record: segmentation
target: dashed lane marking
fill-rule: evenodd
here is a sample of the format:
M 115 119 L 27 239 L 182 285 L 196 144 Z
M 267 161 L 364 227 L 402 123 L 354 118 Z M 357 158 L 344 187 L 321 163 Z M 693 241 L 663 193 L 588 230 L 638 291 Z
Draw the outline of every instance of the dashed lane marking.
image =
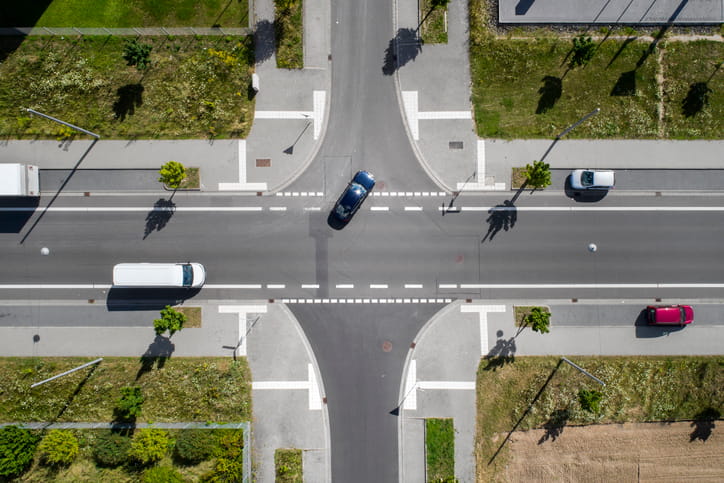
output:
M 339 289 L 350 289 L 354 288 L 354 284 L 337 284 L 335 287 Z
M 405 206 L 404 209 L 404 211 L 417 211 L 415 212 L 423 211 L 423 207 L 419 206 Z
M 388 289 L 388 284 L 370 284 L 370 288 L 373 289 Z
M 420 284 L 411 283 L 407 284 L 404 284 L 404 288 L 410 288 L 410 289 L 414 288 L 419 289 L 423 288 L 423 284 Z
M 382 211 L 386 212 L 389 211 L 389 207 L 385 206 L 373 206 L 369 209 L 372 211 Z

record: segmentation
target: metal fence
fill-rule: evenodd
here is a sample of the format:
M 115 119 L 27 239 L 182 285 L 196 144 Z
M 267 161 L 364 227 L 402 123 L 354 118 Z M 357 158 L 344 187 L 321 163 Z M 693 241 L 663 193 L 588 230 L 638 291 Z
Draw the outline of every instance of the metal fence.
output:
M 245 36 L 253 33 L 251 28 L 203 27 L 149 27 L 127 28 L 81 28 L 73 27 L 67 28 L 33 27 L 0 28 L 0 36 L 42 36 L 72 36 L 76 35 L 87 36 L 194 36 Z

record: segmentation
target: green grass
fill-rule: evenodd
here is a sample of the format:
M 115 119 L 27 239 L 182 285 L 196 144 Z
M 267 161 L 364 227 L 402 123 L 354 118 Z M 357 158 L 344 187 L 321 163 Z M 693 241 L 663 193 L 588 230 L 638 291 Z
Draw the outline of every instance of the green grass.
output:
M 489 38 L 471 47 L 471 66 L 473 86 L 473 101 L 478 134 L 482 137 L 523 138 L 552 138 L 596 107 L 601 107 L 601 113 L 590 119 L 568 134 L 569 138 L 652 138 L 657 136 L 656 55 L 649 55 L 636 67 L 648 43 L 633 42 L 626 45 L 618 41 L 607 41 L 600 45 L 594 57 L 587 66 L 569 69 L 568 64 L 571 42 L 549 38 L 526 40 L 496 40 Z M 611 95 L 615 91 L 627 95 Z
M 664 85 L 665 115 L 665 127 L 667 137 L 677 139 L 703 138 L 710 139 L 724 139 L 724 62 L 724 43 L 720 42 L 697 41 L 688 43 L 672 42 L 667 43 L 664 58 L 665 81 Z M 697 102 L 697 87 L 706 90 L 707 104 Z
M 274 0 L 275 6 L 275 20 L 274 24 L 276 39 L 276 55 L 277 67 L 291 69 L 299 69 L 303 68 L 303 0 Z
M 180 307 L 175 307 L 176 310 L 186 315 L 187 319 L 182 328 L 200 328 L 202 325 L 202 312 L 201 307 L 189 307 L 184 306 Z M 194 169 L 198 170 L 198 168 L 190 168 Z
M 90 421 L 109 422 L 114 419 L 114 409 L 120 396 L 121 387 L 139 385 L 142 389 L 144 401 L 138 422 L 196 421 L 203 422 L 229 422 L 248 421 L 251 416 L 251 378 L 246 360 L 232 361 L 227 358 L 170 358 L 163 360 L 147 359 L 143 362 L 137 358 L 106 358 L 94 368 L 84 369 L 32 389 L 30 385 L 77 366 L 89 360 L 80 358 L 0 358 L 0 380 L 4 381 L 0 393 L 0 422 L 53 421 Z M 149 344 L 153 342 L 153 331 L 149 329 Z
M 97 466 L 93 458 L 93 447 L 95 439 L 106 430 L 83 429 L 79 430 L 70 430 L 76 435 L 80 444 L 80 453 L 77 459 L 67 467 L 51 467 L 41 464 L 37 455 L 32 466 L 19 480 L 26 482 L 46 482 L 50 481 L 67 482 L 95 482 L 102 481 L 112 483 L 129 483 L 141 481 L 145 468 L 136 466 L 130 461 L 118 467 L 110 468 Z M 217 459 L 213 458 L 209 460 L 194 464 L 178 461 L 173 457 L 172 445 L 165 457 L 154 466 L 172 467 L 181 474 L 185 481 L 199 481 L 204 477 L 211 476 L 215 471 Z M 239 442 L 243 442 L 243 429 L 214 429 L 209 431 L 216 435 L 217 447 L 215 451 L 217 458 L 241 460 Z M 173 442 L 183 430 L 164 430 L 168 433 Z M 235 445 L 221 445 L 222 441 L 236 441 Z M 236 480 L 222 479 L 213 481 L 238 481 Z M 238 474 L 239 482 L 242 474 Z M 234 467 L 240 469 L 240 464 Z M 43 434 L 40 430 L 36 434 Z
M 38 118 L 29 119 L 20 109 L 29 107 L 98 133 L 104 138 L 174 139 L 185 138 L 246 137 L 253 121 L 254 103 L 248 94 L 253 66 L 252 37 L 141 37 L 140 42 L 152 45 L 151 66 L 143 71 L 127 65 L 122 56 L 126 38 L 95 36 L 78 38 L 44 37 L 28 37 L 16 48 L 18 38 L 0 37 L 0 59 L 7 57 L 0 66 L 0 136 L 15 138 L 60 138 L 60 125 Z
M 431 418 L 425 420 L 426 471 L 427 479 L 428 482 L 449 482 L 454 481 L 455 476 L 454 471 L 454 433 L 453 420 L 448 418 L 446 419 Z
M 0 27 L 105 27 L 109 28 L 132 27 L 179 27 L 183 26 L 198 27 L 248 27 L 248 2 L 244 0 L 58 0 L 46 1 L 34 0 L 25 2 L 4 2 L 0 9 Z
M 447 7 L 431 9 L 431 0 L 421 0 L 419 4 L 420 16 L 422 23 L 420 27 L 421 37 L 424 43 L 448 43 L 448 38 L 446 17 Z
M 303 483 L 302 449 L 276 449 L 274 458 L 275 464 L 275 483 Z
M 724 357 L 577 357 L 572 360 L 608 384 L 603 388 L 564 363 L 555 371 L 560 358 L 548 357 L 516 357 L 514 362 L 501 365 L 482 359 L 477 376 L 477 422 L 476 455 L 479 470 L 478 481 L 495 481 L 505 465 L 507 457 L 507 445 L 496 455 L 506 435 L 521 421 L 516 429 L 523 430 L 541 427 L 563 411 L 568 411 L 564 424 L 578 424 L 689 420 L 711 407 L 721 412 L 724 405 Z M 603 393 L 598 415 L 583 411 L 578 401 L 578 392 L 581 388 L 594 389 Z M 536 402 L 535 397 L 551 374 L 554 374 Z M 529 413 L 521 420 L 529 407 Z

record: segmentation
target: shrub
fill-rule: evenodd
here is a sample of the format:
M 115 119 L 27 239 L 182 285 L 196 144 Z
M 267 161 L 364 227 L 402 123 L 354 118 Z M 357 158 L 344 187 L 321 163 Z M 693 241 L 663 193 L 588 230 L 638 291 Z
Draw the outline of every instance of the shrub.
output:
M 587 412 L 596 413 L 600 412 L 600 406 L 599 404 L 602 398 L 602 394 L 598 391 L 592 391 L 585 389 L 581 389 L 578 394 L 579 402 L 582 408 Z
M 240 482 L 243 478 L 243 464 L 241 459 L 221 457 L 217 459 L 213 470 L 202 478 L 202 481 L 212 483 Z
M 182 163 L 174 161 L 169 161 L 160 168 L 159 175 L 160 173 L 159 181 L 165 184 L 170 188 L 174 189 L 178 188 L 186 176 L 186 170 Z
M 0 429 L 0 476 L 9 477 L 17 476 L 26 470 L 32 461 L 33 455 L 38 441 L 38 437 L 29 431 L 17 426 L 5 426 Z
M 152 49 L 151 45 L 139 43 L 137 39 L 133 39 L 126 42 L 124 49 L 123 57 L 127 62 L 128 65 L 135 65 L 138 70 L 145 70 L 150 64 L 150 53 Z
M 573 54 L 570 63 L 570 67 L 586 65 L 592 58 L 595 52 L 595 44 L 590 37 L 585 37 L 582 33 L 581 35 L 572 39 L 573 47 L 572 46 Z
M 244 446 L 243 430 L 238 430 L 236 431 L 232 431 L 226 432 L 220 439 L 219 445 L 222 452 L 223 452 L 223 456 L 230 458 L 241 458 Z
M 131 441 L 129 437 L 113 432 L 104 432 L 96 437 L 93 446 L 93 456 L 95 460 L 100 466 L 115 467 L 125 463 L 130 449 Z
M 134 433 L 130 448 L 129 455 L 132 459 L 141 464 L 146 465 L 154 463 L 162 459 L 165 455 L 169 446 L 170 441 L 167 432 L 160 429 L 144 428 Z
M 201 429 L 187 429 L 180 432 L 176 440 L 174 450 L 174 454 L 176 458 L 184 462 L 193 464 L 210 459 L 215 454 L 218 449 L 218 438 L 213 431 Z
M 144 483 L 184 483 L 184 479 L 180 473 L 174 468 L 165 466 L 157 466 L 148 469 L 143 472 L 141 480 Z
M 51 430 L 43 439 L 38 447 L 41 459 L 44 463 L 51 465 L 64 466 L 70 465 L 79 454 L 79 445 L 78 440 L 74 434 L 68 430 Z
M 167 305 L 160 313 L 162 318 L 154 320 L 154 328 L 157 335 L 163 334 L 167 329 L 172 336 L 176 331 L 180 331 L 187 319 L 186 315 L 173 309 L 171 306 Z
M 551 173 L 549 164 L 542 161 L 534 161 L 533 164 L 527 164 L 525 168 L 525 175 L 528 184 L 535 188 L 543 188 L 551 184 Z
M 531 325 L 532 330 L 542 333 L 549 333 L 550 316 L 551 314 L 540 307 L 532 307 L 530 314 L 526 318 L 526 323 Z
M 116 409 L 116 414 L 119 419 L 128 420 L 134 420 L 141 414 L 141 407 L 144 401 L 144 398 L 139 387 L 123 387 L 121 390 L 121 397 L 118 401 Z

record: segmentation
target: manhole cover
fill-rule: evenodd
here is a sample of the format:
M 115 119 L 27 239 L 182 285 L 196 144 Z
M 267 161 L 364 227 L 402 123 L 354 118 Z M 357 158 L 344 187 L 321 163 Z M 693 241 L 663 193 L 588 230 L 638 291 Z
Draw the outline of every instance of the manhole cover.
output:
M 384 352 L 390 352 L 392 349 L 392 343 L 389 341 L 384 341 L 382 345 L 382 348 Z
M 260 159 L 256 159 L 256 167 L 271 167 L 271 159 L 269 158 L 264 158 Z
M 454 150 L 462 150 L 464 145 L 462 141 L 450 141 L 449 144 L 449 149 Z

